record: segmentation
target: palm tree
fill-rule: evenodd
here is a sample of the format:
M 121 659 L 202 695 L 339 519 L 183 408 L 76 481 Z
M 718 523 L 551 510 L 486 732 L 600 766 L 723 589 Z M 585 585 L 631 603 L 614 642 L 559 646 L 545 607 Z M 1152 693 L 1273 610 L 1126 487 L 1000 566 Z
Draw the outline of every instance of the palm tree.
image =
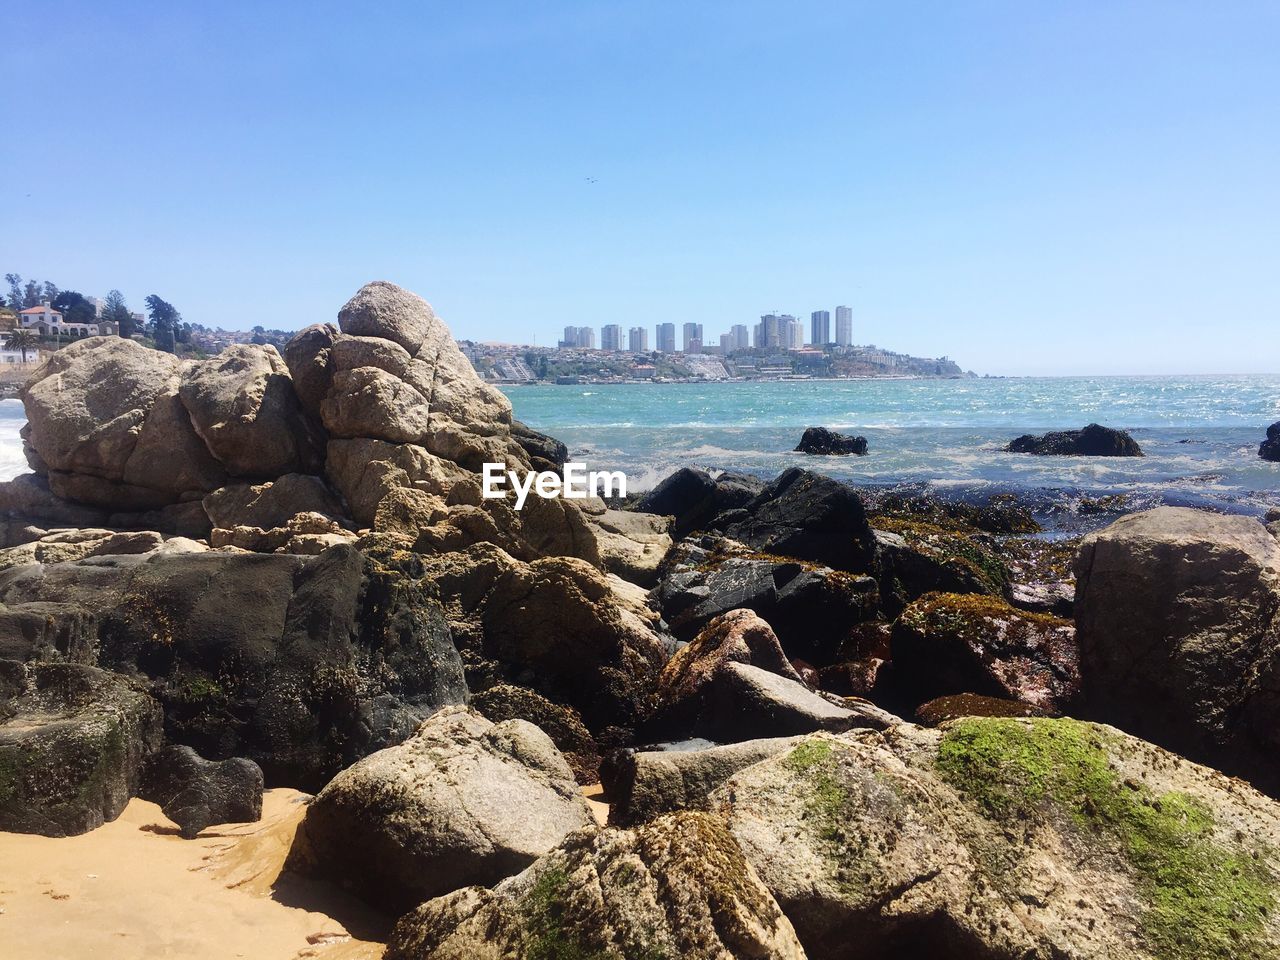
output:
M 20 351 L 23 363 L 27 362 L 27 352 L 38 348 L 39 338 L 29 330 L 16 329 L 6 334 L 4 342 L 5 349 L 13 351 Z

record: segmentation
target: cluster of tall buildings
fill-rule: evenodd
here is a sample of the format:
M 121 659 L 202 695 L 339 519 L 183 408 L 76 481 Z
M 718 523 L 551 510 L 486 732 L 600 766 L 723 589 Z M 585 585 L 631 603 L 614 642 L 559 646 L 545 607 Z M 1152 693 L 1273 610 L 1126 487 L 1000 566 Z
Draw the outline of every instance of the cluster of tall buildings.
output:
M 751 330 L 744 324 L 734 324 L 728 333 L 720 334 L 717 344 L 705 340 L 703 323 L 687 322 L 682 325 L 679 351 L 688 354 L 715 353 L 725 355 L 753 348 L 771 350 L 799 350 L 808 347 L 852 346 L 852 310 L 846 306 L 836 306 L 834 332 L 829 310 L 811 312 L 809 338 L 806 345 L 804 322 L 791 314 L 764 314 Z M 650 349 L 647 328 L 630 327 L 624 341 L 622 325 L 608 324 L 601 328 L 600 349 L 613 352 L 648 353 Z M 596 349 L 595 330 L 590 327 L 566 326 L 560 349 Z M 655 325 L 655 350 L 661 353 L 677 353 L 677 332 L 675 323 L 666 322 Z

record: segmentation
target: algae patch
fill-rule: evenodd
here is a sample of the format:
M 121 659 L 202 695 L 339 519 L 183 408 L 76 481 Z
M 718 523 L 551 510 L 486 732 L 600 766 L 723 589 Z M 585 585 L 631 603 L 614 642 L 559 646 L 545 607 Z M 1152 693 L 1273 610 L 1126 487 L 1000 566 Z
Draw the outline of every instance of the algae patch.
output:
M 1091 725 L 1071 720 L 977 718 L 956 722 L 940 742 L 936 763 L 944 779 L 973 799 L 987 816 L 997 821 L 1030 818 L 1050 805 L 1068 814 L 1078 827 L 1103 833 L 1114 840 L 1133 869 L 1137 885 L 1146 902 L 1142 927 L 1155 955 L 1170 960 L 1213 958 L 1261 958 L 1267 955 L 1263 927 L 1275 905 L 1276 882 L 1257 850 L 1215 839 L 1213 812 L 1199 799 L 1177 791 L 1158 795 L 1146 786 L 1123 781 L 1111 764 L 1108 746 L 1113 736 Z

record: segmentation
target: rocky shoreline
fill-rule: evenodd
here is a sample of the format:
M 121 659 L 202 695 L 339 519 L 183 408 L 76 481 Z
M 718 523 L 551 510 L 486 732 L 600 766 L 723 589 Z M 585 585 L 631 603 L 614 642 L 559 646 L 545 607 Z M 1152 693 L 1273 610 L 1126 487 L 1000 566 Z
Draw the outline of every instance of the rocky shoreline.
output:
M 1280 952 L 1280 768 L 1275 747 L 1280 683 L 1280 522 L 1167 507 L 1123 516 L 1087 537 L 1046 538 L 1028 507 L 1006 498 L 971 505 L 852 487 L 799 467 L 772 479 L 683 469 L 634 502 L 482 498 L 479 468 L 488 461 L 522 473 L 563 468 L 565 446 L 515 421 L 506 398 L 479 379 L 427 302 L 387 282 L 364 286 L 331 323 L 307 328 L 283 349 L 239 345 L 210 360 L 184 362 L 117 338 L 92 338 L 55 353 L 22 389 L 29 474 L 0 485 L 0 830 L 49 836 L 80 835 L 118 817 L 133 796 L 156 801 L 186 834 L 259 816 L 264 786 L 314 793 L 288 854 L 290 872 L 330 880 L 397 920 L 387 958 L 956 957 L 974 958 L 1267 957 Z M 1142 454 L 1091 428 L 1020 441 L 1021 450 L 1053 454 L 1081 441 L 1101 453 Z M 810 452 L 858 455 L 866 441 L 813 433 Z M 601 782 L 609 824 L 599 826 L 580 791 Z

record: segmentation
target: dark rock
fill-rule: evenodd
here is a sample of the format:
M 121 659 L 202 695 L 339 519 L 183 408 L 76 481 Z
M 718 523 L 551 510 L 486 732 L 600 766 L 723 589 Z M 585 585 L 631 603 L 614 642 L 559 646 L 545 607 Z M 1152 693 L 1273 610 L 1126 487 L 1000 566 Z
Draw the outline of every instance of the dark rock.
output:
M 794 746 L 800 738 L 783 737 L 706 747 L 702 741 L 672 745 L 669 749 L 636 751 L 628 750 L 615 751 L 601 770 L 601 782 L 610 805 L 609 822 L 611 826 L 629 826 L 651 820 L 662 814 L 684 809 L 706 809 L 709 795 L 732 775 L 742 769 Z M 701 747 L 696 749 L 684 749 L 689 746 Z
M 532 467 L 538 471 L 560 472 L 569 457 L 568 447 L 558 440 L 529 427 L 521 421 L 513 420 L 511 424 L 511 435 L 529 456 Z
M 1002 535 L 1038 533 L 1042 529 L 1030 510 L 1010 495 L 992 495 L 984 505 L 955 500 L 947 500 L 931 495 L 910 496 L 896 493 L 884 493 L 875 495 L 867 507 L 873 528 L 885 528 L 884 518 L 900 521 L 923 522 L 948 531 L 967 534 L 986 533 Z
M 655 595 L 660 608 L 676 638 L 690 640 L 716 617 L 733 609 L 748 608 L 766 620 L 778 635 L 787 654 L 822 666 L 832 661 L 858 624 L 875 616 L 878 600 L 877 583 L 871 578 L 785 558 L 756 553 L 723 538 L 706 537 L 696 541 L 684 541 L 671 555 Z
M 342 545 L 315 557 L 214 552 L 98 557 L 72 563 L 21 566 L 0 573 L 0 601 L 12 612 L 31 611 L 33 604 L 62 603 L 65 617 L 77 608 L 92 620 L 100 665 L 149 676 L 164 707 L 167 737 L 213 759 L 247 755 L 262 767 L 270 784 L 317 789 L 341 768 L 397 739 L 441 705 L 463 702 L 467 694 L 462 665 L 440 607 L 427 593 L 420 557 L 404 552 L 376 560 Z
M 818 676 L 818 687 L 824 691 L 843 697 L 855 697 L 878 701 L 882 698 L 879 690 L 883 674 L 888 661 L 885 657 L 872 656 L 833 664 L 820 670 Z
M 1007 699 L 965 693 L 941 697 L 921 705 L 916 709 L 916 718 L 923 726 L 936 727 L 947 722 L 965 717 L 1037 717 L 1045 715 L 1044 711 L 1029 704 Z
M 867 439 L 862 436 L 853 436 L 841 434 L 823 427 L 808 427 L 794 451 L 814 455 L 866 455 L 868 446 Z
M 931 592 L 982 594 L 996 596 L 1004 594 L 1009 586 L 1009 571 L 990 536 L 982 533 L 964 533 L 919 521 L 885 519 L 878 521 L 889 529 L 876 529 L 875 536 L 881 571 L 883 605 L 890 616 L 899 612 L 905 604 Z
M 716 524 L 726 535 L 757 550 L 814 562 L 848 572 L 865 573 L 875 571 L 875 541 L 862 503 L 857 493 L 848 485 L 799 468 L 789 468 L 744 507 L 747 517 L 725 524 Z
M 161 710 L 153 699 L 126 678 L 81 664 L 20 664 L 13 661 L 0 661 L 0 830 L 58 837 L 84 833 L 116 818 L 136 790 L 143 757 L 158 744 L 161 734 Z
M 597 782 L 600 759 L 600 752 L 595 740 L 577 712 L 572 707 L 552 702 L 536 692 L 527 688 L 508 684 L 498 684 L 474 695 L 469 703 L 472 708 L 492 722 L 499 723 L 516 718 L 532 723 L 548 735 L 564 756 L 579 783 L 586 786 Z
M 1274 462 L 1280 462 L 1280 421 L 1267 428 L 1267 438 L 1260 444 L 1259 455 L 1262 459 Z
M 1067 711 L 1080 689 L 1078 650 L 1071 622 L 1053 616 L 1017 610 L 1000 599 L 974 595 L 930 594 L 912 603 L 899 618 L 893 629 L 892 646 L 895 680 L 911 693 L 917 703 L 950 694 L 971 693 L 1020 700 L 1055 714 Z
M 678 539 L 708 523 L 716 514 L 716 482 L 704 471 L 686 467 L 679 469 L 642 496 L 633 508 L 638 512 L 670 516 L 674 518 L 672 534 Z
M 1126 431 L 1107 428 L 1097 424 L 1090 424 L 1079 430 L 1052 432 L 1041 435 L 1023 435 L 1010 442 L 1005 448 L 1007 452 L 1043 455 L 1115 457 L 1142 457 L 1143 453 L 1140 447 Z
M 669 654 L 667 641 L 658 629 L 658 617 L 648 608 L 646 591 L 605 575 L 579 558 L 553 557 L 525 563 L 488 544 L 477 544 L 463 551 L 423 557 L 427 575 L 446 604 L 449 621 L 472 676 L 484 679 L 484 685 L 503 682 L 529 687 L 555 703 L 572 706 L 600 744 L 608 746 L 627 740 L 652 709 L 655 681 Z
M 190 839 L 212 824 L 257 822 L 262 816 L 263 776 L 261 768 L 251 760 L 237 757 L 215 762 L 205 760 L 189 747 L 175 745 L 160 750 L 150 756 L 144 765 L 139 793 L 141 798 L 158 804 L 167 817 L 179 826 L 183 837 Z
M 707 528 L 713 520 L 729 511 L 741 509 L 761 494 L 765 484 L 760 479 L 749 475 L 725 472 L 713 478 L 708 472 L 692 468 L 682 468 L 663 480 L 657 487 L 641 496 L 631 509 L 637 512 L 673 516 L 671 534 L 677 540 L 695 531 Z

